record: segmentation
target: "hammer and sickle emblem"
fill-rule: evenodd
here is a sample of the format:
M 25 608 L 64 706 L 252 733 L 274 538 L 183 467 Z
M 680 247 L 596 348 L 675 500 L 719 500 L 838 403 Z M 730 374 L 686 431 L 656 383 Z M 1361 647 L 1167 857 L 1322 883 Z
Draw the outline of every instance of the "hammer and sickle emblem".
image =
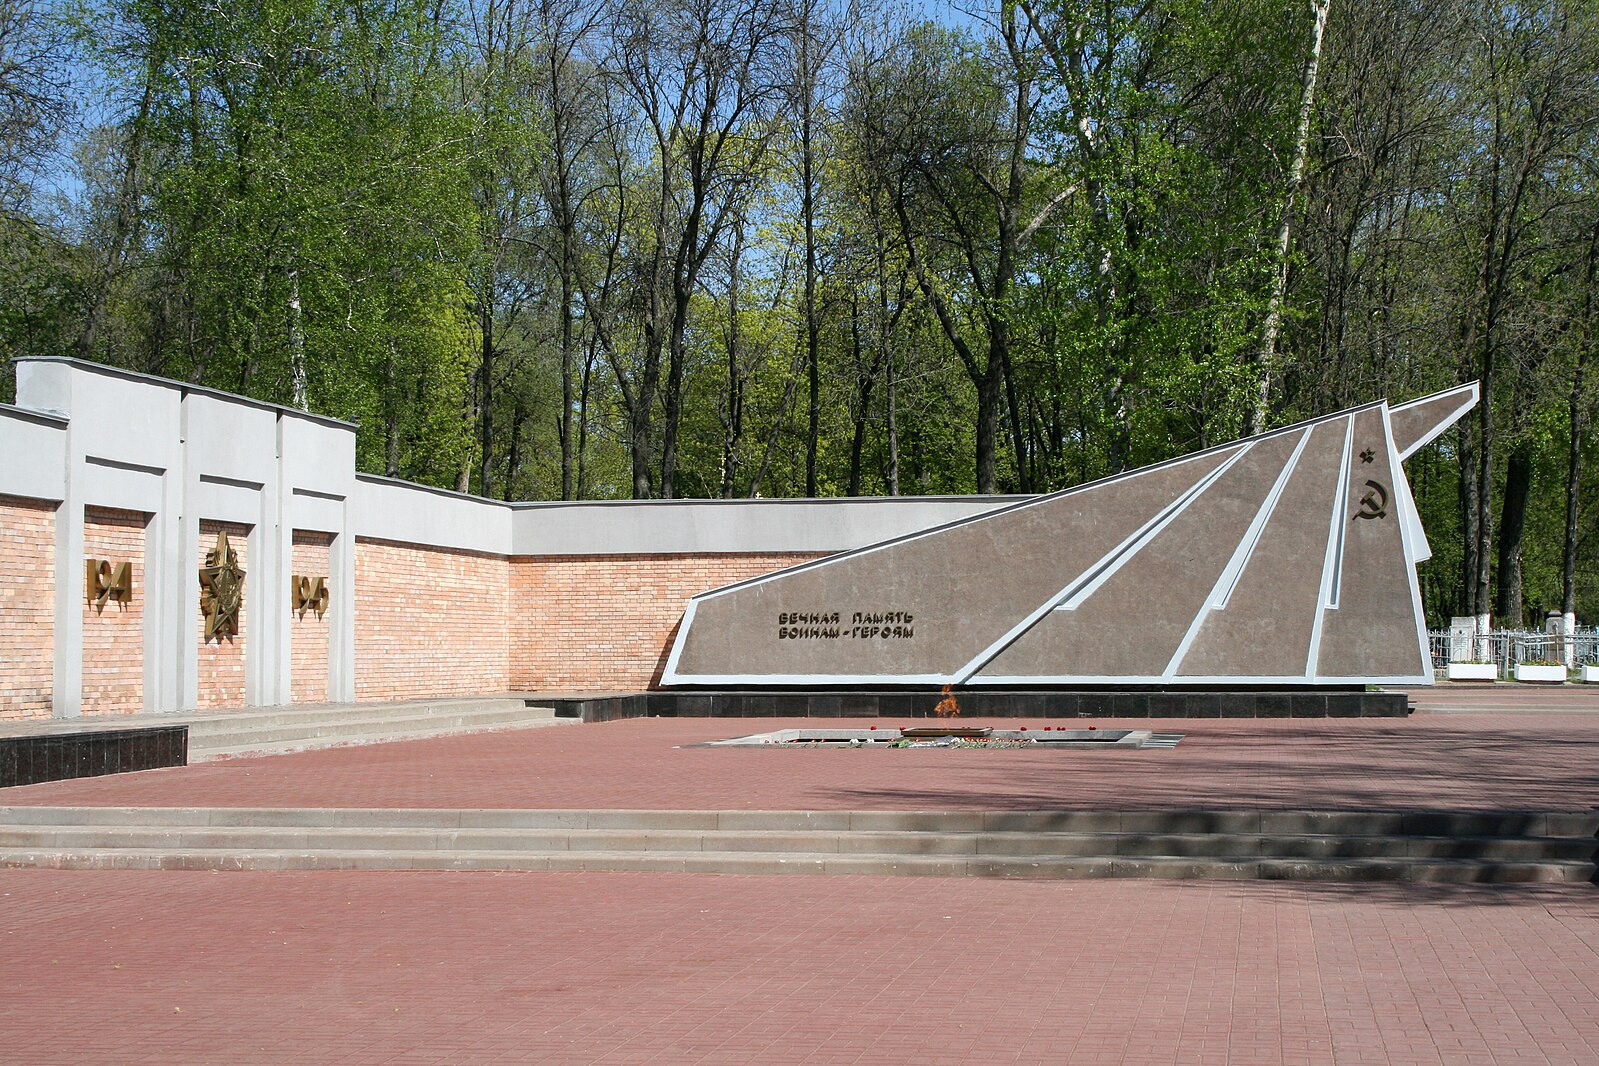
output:
M 1359 519 L 1372 519 L 1385 517 L 1388 494 L 1386 488 L 1376 481 L 1368 480 L 1366 484 L 1369 490 L 1362 498 L 1360 502 L 1361 509 L 1352 518 Z

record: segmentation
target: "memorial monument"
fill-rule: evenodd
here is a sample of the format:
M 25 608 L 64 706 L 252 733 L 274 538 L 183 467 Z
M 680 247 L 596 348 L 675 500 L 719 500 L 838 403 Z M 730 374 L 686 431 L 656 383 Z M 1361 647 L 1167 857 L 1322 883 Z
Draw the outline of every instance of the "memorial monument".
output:
M 1186 687 L 1430 684 L 1433 678 L 1415 567 L 1431 555 L 1401 463 L 1475 406 L 1475 382 L 1391 408 L 1380 401 L 710 591 L 691 598 L 661 679 L 667 686 L 1141 686 Z
M 0 405 L 0 603 L 0 718 L 32 719 L 537 692 L 582 718 L 664 715 L 867 717 L 936 715 L 945 684 L 957 688 L 963 714 L 1027 717 L 1403 715 L 1407 697 L 1369 684 L 1430 681 L 1414 570 L 1428 550 L 1400 463 L 1474 405 L 1474 384 L 1391 408 L 1380 402 L 1043 497 L 937 497 L 504 503 L 357 471 L 354 425 L 184 383 L 62 357 L 18 360 L 16 406 Z

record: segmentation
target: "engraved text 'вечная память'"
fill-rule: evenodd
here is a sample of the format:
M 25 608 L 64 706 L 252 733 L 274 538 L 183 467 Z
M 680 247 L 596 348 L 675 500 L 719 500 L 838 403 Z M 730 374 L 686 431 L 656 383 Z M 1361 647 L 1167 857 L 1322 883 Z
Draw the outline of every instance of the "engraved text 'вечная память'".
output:
M 780 612 L 777 619 L 779 639 L 909 639 L 914 637 L 913 615 L 903 611 L 850 611 L 850 625 L 841 624 L 842 612 L 819 612 Z

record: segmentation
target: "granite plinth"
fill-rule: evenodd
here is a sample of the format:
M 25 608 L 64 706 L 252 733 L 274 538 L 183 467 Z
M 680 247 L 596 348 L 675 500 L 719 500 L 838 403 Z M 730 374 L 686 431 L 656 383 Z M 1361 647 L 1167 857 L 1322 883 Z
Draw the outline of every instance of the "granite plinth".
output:
M 185 725 L 82 731 L 0 737 L 0 788 L 182 765 L 187 763 L 188 729 Z
M 1406 693 L 1346 688 L 1317 688 L 1292 690 L 985 690 L 956 693 L 962 714 L 972 718 L 1243 718 L 1404 717 L 1410 712 Z M 596 722 L 645 717 L 931 718 L 944 694 L 938 689 L 916 691 L 830 690 L 754 691 L 662 691 L 549 701 L 557 716 Z

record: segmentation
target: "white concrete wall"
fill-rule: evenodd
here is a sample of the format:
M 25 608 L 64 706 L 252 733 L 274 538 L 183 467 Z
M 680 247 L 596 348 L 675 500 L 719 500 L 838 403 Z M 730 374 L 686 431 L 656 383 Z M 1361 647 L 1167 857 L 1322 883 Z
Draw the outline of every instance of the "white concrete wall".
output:
M 68 421 L 64 418 L 0 404 L 0 494 L 58 502 L 62 497 L 65 476 Z
M 102 505 L 148 514 L 145 547 L 144 698 L 146 711 L 190 710 L 198 704 L 197 572 L 203 561 L 199 529 L 203 519 L 240 523 L 250 527 L 247 584 L 252 624 L 245 637 L 246 699 L 252 706 L 288 703 L 291 696 L 289 582 L 294 528 L 317 529 L 336 536 L 329 584 L 334 622 L 329 651 L 329 690 L 335 699 L 353 698 L 354 535 L 350 531 L 348 501 L 354 481 L 354 425 L 180 383 L 67 359 L 24 359 L 17 362 L 18 409 L 0 408 L 0 492 L 61 502 L 56 523 L 56 573 L 73 576 L 83 570 L 83 509 Z M 53 707 L 58 718 L 82 713 L 82 590 L 74 579 L 57 581 Z
M 508 505 L 492 500 L 435 489 L 385 477 L 358 474 L 355 479 L 353 518 L 354 528 L 359 537 L 507 555 L 512 554 L 512 510 Z
M 17 361 L 17 407 L 0 405 L 0 494 L 58 502 L 55 554 L 58 575 L 55 623 L 54 714 L 67 718 L 82 713 L 82 589 L 70 576 L 83 572 L 85 507 L 114 507 L 148 514 L 145 559 L 145 709 L 164 712 L 195 708 L 198 700 L 197 572 L 203 561 L 199 530 L 204 519 L 249 526 L 247 582 L 251 623 L 246 639 L 246 697 L 251 705 L 279 705 L 292 700 L 289 589 L 294 529 L 331 533 L 329 691 L 332 701 L 354 700 L 355 539 L 366 538 L 501 555 L 830 552 L 859 547 L 1009 505 L 1019 497 L 671 501 L 509 504 L 355 472 L 354 425 L 179 382 L 70 359 L 28 358 Z
M 1028 497 L 974 496 L 966 497 L 931 497 L 635 501 L 516 504 L 510 542 L 512 555 L 582 555 L 733 552 L 832 552 L 861 547 L 1007 506 Z

